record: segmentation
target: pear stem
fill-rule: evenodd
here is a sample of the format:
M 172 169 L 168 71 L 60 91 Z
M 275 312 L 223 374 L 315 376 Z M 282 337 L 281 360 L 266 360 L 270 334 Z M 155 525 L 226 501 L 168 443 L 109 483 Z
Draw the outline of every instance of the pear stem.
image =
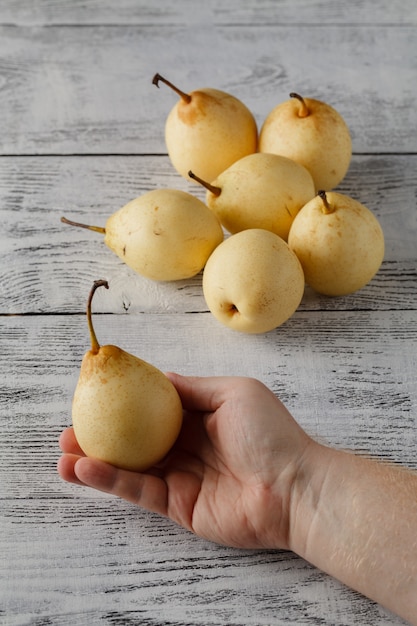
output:
M 159 81 L 163 82 L 164 83 L 177 93 L 186 103 L 190 103 L 192 99 L 190 95 L 182 91 L 169 81 L 163 77 L 158 73 L 156 73 L 153 78 L 152 83 L 153 84 L 157 86 L 159 89 Z
M 329 204 L 326 193 L 324 190 L 320 190 L 317 194 L 322 200 L 323 204 L 322 211 L 323 213 L 328 214 L 333 213 L 335 209 Z
M 99 287 L 104 286 L 107 290 L 109 287 L 107 280 L 98 280 L 93 282 L 94 283 L 89 295 L 87 306 L 87 319 L 91 342 L 91 351 L 95 354 L 99 352 L 100 347 L 93 327 L 91 310 L 92 304 L 92 300 L 95 292 Z
M 300 102 L 301 106 L 298 112 L 298 116 L 302 118 L 309 116 L 310 112 L 305 101 L 303 97 L 296 93 L 293 92 L 289 94 L 291 98 L 295 98 L 296 99 Z
M 195 180 L 203 186 L 217 197 L 221 194 L 221 188 L 217 186 L 215 186 L 202 179 L 196 175 L 190 170 L 188 173 L 189 177 Z
M 106 233 L 105 228 L 96 226 L 89 225 L 73 221 L 70 220 L 64 217 L 61 217 L 61 222 L 74 226 L 83 228 L 87 229 L 104 234 Z

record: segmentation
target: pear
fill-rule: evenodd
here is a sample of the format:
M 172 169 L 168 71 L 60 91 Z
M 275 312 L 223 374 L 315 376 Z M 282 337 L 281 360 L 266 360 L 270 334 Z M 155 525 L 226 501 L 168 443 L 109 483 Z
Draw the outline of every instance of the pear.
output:
M 286 240 L 292 221 L 302 206 L 315 196 L 315 188 L 312 176 L 303 166 L 285 157 L 273 154 L 255 153 L 238 160 L 223 172 L 210 185 L 190 170 L 189 175 L 207 188 L 206 203 L 217 216 L 225 229 L 232 233 L 251 228 L 259 228 L 269 230 Z
M 376 217 L 365 205 L 348 196 L 335 192 L 320 191 L 318 195 L 304 206 L 294 220 L 289 233 L 288 243 L 299 259 L 303 268 L 307 284 L 317 292 L 330 296 L 340 296 L 355 292 L 365 286 L 377 272 L 383 260 L 384 254 L 384 234 Z
M 155 74 L 152 82 L 158 87 L 160 81 L 166 84 L 181 97 L 167 116 L 165 127 L 165 140 L 169 157 L 174 167 L 180 175 L 187 179 L 190 168 L 194 168 L 206 180 L 211 181 L 234 162 L 245 155 L 256 152 L 258 135 L 257 125 L 253 114 L 240 100 L 224 91 L 211 88 L 202 88 L 186 94 L 159 74 Z
M 71 221 L 63 217 L 62 221 L 71 225 L 87 228 L 105 234 L 104 241 L 109 248 L 132 269 L 143 276 L 158 281 L 173 281 L 191 277 L 200 272 L 214 248 L 223 240 L 224 234 L 219 220 L 201 200 L 191 194 L 176 189 L 160 189 L 150 191 L 129 202 L 109 217 L 104 228 Z
M 99 459 L 121 468 L 136 471 L 144 471 L 163 459 L 176 441 L 182 424 L 182 404 L 176 389 L 169 380 L 159 369 L 114 345 L 99 346 L 91 319 L 91 305 L 93 296 L 97 288 L 103 286 L 108 287 L 107 281 L 100 280 L 95 282 L 89 296 L 87 308 L 87 316 L 92 348 L 84 355 L 72 404 L 72 419 L 74 431 L 80 447 L 87 456 Z
M 264 229 L 247 229 L 226 238 L 210 256 L 203 273 L 203 291 L 206 302 L 211 312 L 217 320 L 233 330 L 248 333 L 265 333 L 281 325 L 295 312 L 303 296 L 305 282 L 301 264 L 286 242 L 276 234 Z
M 305 98 L 295 93 L 290 93 L 290 99 L 276 106 L 266 117 L 259 133 L 259 151 L 263 152 L 280 154 L 296 161 L 308 169 L 313 176 L 316 191 L 323 189 L 330 190 L 337 186 L 345 176 L 350 164 L 352 152 L 352 144 L 349 129 L 344 119 L 331 105 L 315 99 Z

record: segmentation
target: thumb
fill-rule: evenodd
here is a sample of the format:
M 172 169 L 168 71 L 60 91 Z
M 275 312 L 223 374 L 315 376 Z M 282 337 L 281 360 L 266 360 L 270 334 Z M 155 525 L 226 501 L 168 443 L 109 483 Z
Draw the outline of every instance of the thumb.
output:
M 167 376 L 175 387 L 181 399 L 184 409 L 191 411 L 212 412 L 217 410 L 226 400 L 230 396 L 232 389 L 239 377 L 232 377 L 223 376 L 207 377 L 183 376 L 176 373 L 168 372 Z

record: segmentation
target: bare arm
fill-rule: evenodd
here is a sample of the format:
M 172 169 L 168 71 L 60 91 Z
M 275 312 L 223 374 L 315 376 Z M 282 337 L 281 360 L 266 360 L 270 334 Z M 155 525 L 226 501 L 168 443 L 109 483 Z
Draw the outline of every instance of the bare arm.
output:
M 414 624 L 417 624 L 417 474 L 394 465 L 365 458 L 313 444 L 304 459 L 297 477 L 293 493 L 291 516 L 290 547 L 308 561 Z
M 73 429 L 64 430 L 60 442 L 63 453 L 57 469 L 64 480 L 105 491 L 170 518 L 198 535 L 219 543 L 242 548 L 290 549 L 324 571 L 406 619 L 417 626 L 417 473 L 320 445 L 306 434 L 275 395 L 261 383 L 252 379 L 227 377 L 202 378 L 184 377 L 172 374 L 171 378 L 181 397 L 185 413 L 182 432 L 171 453 L 163 464 L 145 473 L 128 472 L 84 456 L 75 439 Z

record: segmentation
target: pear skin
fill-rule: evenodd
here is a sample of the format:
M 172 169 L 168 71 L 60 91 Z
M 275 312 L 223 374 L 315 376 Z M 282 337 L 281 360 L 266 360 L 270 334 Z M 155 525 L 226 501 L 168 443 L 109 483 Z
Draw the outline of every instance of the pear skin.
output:
M 208 185 L 191 171 L 190 175 L 207 188 L 206 201 L 209 208 L 215 213 L 226 230 L 233 234 L 249 228 L 257 228 L 269 230 L 287 240 L 290 227 L 295 216 L 302 207 L 315 196 L 315 185 L 312 177 L 306 168 L 292 160 L 276 154 L 256 153 L 242 158 L 235 162 Z
M 318 293 L 329 296 L 343 296 L 354 292 L 364 287 L 374 276 L 380 267 L 384 257 L 384 234 L 381 226 L 375 215 L 363 204 L 342 193 L 320 191 L 318 195 L 304 206 L 294 220 L 289 233 L 288 243 L 299 259 L 303 268 L 307 284 Z
M 157 73 L 152 81 L 156 86 L 161 80 L 181 96 L 168 115 L 165 124 L 165 140 L 171 163 L 180 175 L 189 180 L 188 173 L 191 168 L 206 180 L 211 181 L 234 162 L 246 155 L 257 152 L 258 130 L 254 116 L 242 101 L 227 92 L 207 87 L 192 91 L 188 94 L 181 91 Z
M 165 375 L 159 369 L 114 345 L 99 346 L 91 322 L 91 302 L 92 296 L 97 287 L 107 285 L 106 281 L 96 281 L 90 296 L 88 314 L 92 347 L 83 357 L 79 378 L 74 394 L 72 405 L 72 420 L 75 434 L 80 447 L 87 456 L 102 460 L 117 467 L 133 471 L 145 471 L 163 459 L 176 441 L 182 425 L 182 404 L 176 389 Z
M 158 281 L 171 281 L 189 278 L 199 273 L 212 252 L 223 239 L 223 232 L 219 220 L 203 202 L 193 195 L 180 190 L 170 189 L 159 189 L 150 191 L 131 201 L 108 218 L 106 225 L 105 244 L 130 267 L 145 277 Z
M 316 193 L 320 189 L 330 190 L 334 188 L 342 181 L 346 174 L 350 164 L 352 153 L 352 143 L 349 129 L 344 119 L 338 111 L 328 104 L 312 98 L 304 98 L 292 92 L 290 99 L 276 106 L 266 117 L 259 133 L 259 151 L 283 155 L 299 163 L 309 170 L 314 180 Z
M 223 239 L 224 235 L 220 222 L 214 213 L 199 199 L 193 195 L 177 189 L 156 189 L 148 192 L 132 200 L 112 214 L 107 220 L 105 227 L 93 226 L 72 221 L 62 216 L 61 221 L 70 225 L 84 228 L 104 234 L 104 242 L 123 262 L 140 275 L 156 281 L 175 281 L 192 277 L 201 271 L 213 250 Z
M 251 334 L 269 332 L 287 321 L 296 310 L 301 301 L 304 291 L 304 274 L 299 260 L 283 239 L 270 231 L 262 229 L 246 229 L 230 236 L 223 241 L 213 253 L 207 263 L 203 275 L 203 291 L 206 302 L 211 312 L 217 320 L 233 330 Z

